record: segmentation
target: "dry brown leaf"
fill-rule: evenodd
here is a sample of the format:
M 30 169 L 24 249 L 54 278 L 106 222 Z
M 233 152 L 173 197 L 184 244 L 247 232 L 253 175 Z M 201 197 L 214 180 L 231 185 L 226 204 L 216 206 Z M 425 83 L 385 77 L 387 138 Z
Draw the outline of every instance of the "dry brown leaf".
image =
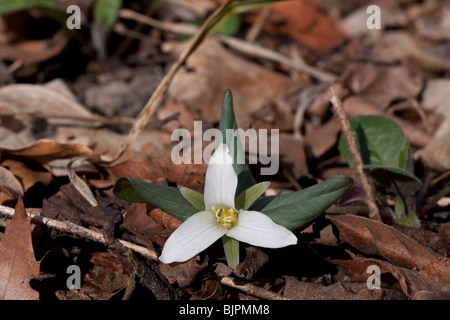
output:
M 326 53 L 331 51 L 341 44 L 344 38 L 342 32 L 337 24 L 328 16 L 324 12 L 319 10 L 317 1 L 313 0 L 305 0 L 303 1 L 294 1 L 278 2 L 274 4 L 272 10 L 286 19 L 286 23 L 280 26 L 279 31 L 288 35 L 292 38 L 298 41 L 310 49 L 319 53 Z
M 238 264 L 234 272 L 238 277 L 244 278 L 248 280 L 252 280 L 258 272 L 269 260 L 268 256 L 260 249 L 253 247 L 246 247 L 246 255 L 244 261 Z
M 154 209 L 150 212 L 150 217 L 155 221 L 159 223 L 170 231 L 172 232 L 174 231 L 181 225 L 182 221 L 176 218 L 162 210 L 158 208 Z
M 345 286 L 339 282 L 326 286 L 322 286 L 314 283 L 301 281 L 294 277 L 290 276 L 285 276 L 286 282 L 283 295 L 288 298 L 295 300 L 381 300 L 383 294 L 381 290 L 372 290 L 367 288 L 366 283 L 346 283 Z
M 404 31 L 396 31 L 392 32 L 386 33 L 381 38 L 378 50 L 385 56 L 393 60 L 400 60 L 406 65 L 417 67 L 419 67 L 424 70 L 436 72 L 444 72 L 450 69 L 450 62 L 447 56 L 439 56 L 430 52 L 429 44 L 424 42 L 418 37 Z
M 63 28 L 54 34 L 52 38 L 40 40 L 29 40 L 14 44 L 4 44 L 0 45 L 0 60 L 14 61 L 18 60 L 25 64 L 37 63 L 49 60 L 60 53 L 66 46 L 70 38 L 70 35 L 65 28 Z
M 450 264 L 442 258 L 418 244 L 413 240 L 404 234 L 385 224 L 369 219 L 352 215 L 327 215 L 327 218 L 339 229 L 341 239 L 365 254 L 379 256 L 384 258 L 394 265 L 412 270 L 418 270 L 419 275 L 443 284 L 450 284 Z
M 215 280 L 207 279 L 202 285 L 201 289 L 193 294 L 197 297 L 201 299 L 208 299 L 221 300 L 224 296 L 223 292 L 222 287 L 219 281 Z
M 171 156 L 168 152 L 162 156 L 158 160 L 168 180 L 180 186 L 184 186 L 192 189 L 202 191 L 204 186 L 204 179 L 207 167 L 207 165 L 203 160 L 201 164 L 186 164 L 182 163 L 175 166 L 171 159 Z
M 24 190 L 22 185 L 10 170 L 2 166 L 0 166 L 0 189 L 16 197 L 19 195 L 23 196 L 24 192 Z
M 298 179 L 309 174 L 309 171 L 306 154 L 304 150 L 305 147 L 303 142 L 296 138 L 291 135 L 281 133 L 279 136 L 279 147 L 280 159 L 281 165 L 289 170 L 296 179 Z
M 131 280 L 129 276 L 130 272 L 119 258 L 108 252 L 94 252 L 89 262 L 94 266 L 88 271 L 83 280 L 82 286 L 77 295 L 72 296 L 68 296 L 64 299 L 71 299 L 76 300 L 88 298 L 96 300 L 105 300 L 110 299 L 116 294 L 129 286 Z
M 145 238 L 150 240 L 162 246 L 170 234 L 162 225 L 147 214 L 147 204 L 143 203 L 132 203 L 125 216 L 121 227 L 130 232 L 134 234 L 139 238 Z M 145 241 L 145 245 L 149 245 L 148 241 L 149 240 Z
M 341 128 L 340 122 L 337 117 L 333 117 L 323 125 L 308 132 L 305 136 L 305 141 L 312 154 L 315 158 L 319 158 L 332 148 L 336 143 L 338 139 Z
M 34 252 L 31 237 L 31 231 L 30 220 L 27 214 L 21 197 L 19 197 L 15 210 L 15 214 L 7 228 L 2 238 L 0 244 L 0 300 L 35 300 L 39 299 L 39 293 L 30 287 L 30 280 L 39 276 L 39 272 L 40 262 L 35 260 Z
M 450 170 L 450 143 L 449 145 L 450 137 L 450 131 L 445 134 L 441 136 L 433 138 L 424 148 L 419 151 L 419 155 L 426 165 L 433 169 L 444 172 L 445 171 Z
M 33 166 L 23 161 L 19 161 L 12 159 L 7 159 L 2 162 L 2 166 L 9 169 L 15 176 L 19 178 L 23 186 L 24 191 L 26 191 L 32 186 L 38 182 L 42 183 L 43 185 L 48 186 L 52 179 L 52 175 L 49 171 L 42 167 L 37 166 Z
M 417 153 L 420 157 L 430 168 L 442 171 L 450 170 L 450 144 L 448 143 L 450 138 L 450 96 L 449 91 L 450 81 L 447 79 L 430 79 L 427 83 L 423 96 L 422 106 L 428 110 L 435 112 L 437 116 L 443 118 L 442 122 L 439 126 L 430 142 Z
M 45 164 L 53 160 L 60 159 L 67 159 L 77 157 L 91 157 L 93 153 L 91 149 L 83 145 L 68 143 L 62 143 L 53 140 L 41 139 L 25 147 L 16 149 L 5 148 L 0 146 L 0 150 L 11 155 L 24 157 L 38 162 L 42 164 Z
M 165 175 L 157 163 L 152 159 L 147 159 L 139 161 L 129 160 L 112 165 L 109 169 L 115 178 L 115 179 L 126 176 L 130 178 L 148 181 L 159 184 L 165 181 Z
M 276 101 L 297 89 L 299 85 L 288 77 L 274 72 L 233 54 L 214 39 L 208 39 L 187 59 L 186 68 L 179 70 L 172 82 L 168 92 L 171 97 L 186 104 L 194 113 L 201 113 L 203 121 L 214 123 L 220 120 L 220 112 L 223 98 L 223 94 L 226 89 L 231 89 L 233 93 L 234 108 L 239 127 L 245 129 L 249 127 L 250 114 L 264 107 L 268 99 Z M 173 54 L 177 54 L 183 50 L 186 44 L 184 43 L 172 49 Z
M 200 258 L 197 254 L 196 256 L 192 258 L 185 262 L 180 263 L 164 264 L 160 264 L 160 270 L 163 275 L 168 279 L 171 284 L 176 282 L 182 287 L 186 287 L 192 284 L 195 279 L 200 272 L 208 265 L 208 259 L 207 257 L 203 263 L 199 263 Z
M 11 84 L 0 88 L 0 109 L 3 114 L 11 114 L 13 115 L 22 113 L 31 114 L 39 114 L 40 116 L 57 117 L 67 117 L 90 118 L 94 116 L 86 109 L 71 98 L 67 97 L 67 95 L 44 86 L 31 84 Z
M 413 77 L 405 66 L 380 66 L 369 63 L 356 63 L 348 65 L 346 72 L 353 73 L 347 80 L 350 89 L 356 94 L 363 96 L 365 100 L 384 111 L 392 102 L 397 100 L 415 98 L 419 93 L 422 87 L 422 80 L 418 77 Z
M 406 268 L 393 265 L 387 261 L 371 258 L 366 258 L 351 254 L 355 262 L 360 264 L 367 265 L 365 264 L 377 265 L 380 269 L 382 274 L 387 273 L 391 274 L 395 278 L 397 279 L 403 292 L 409 297 L 416 300 L 450 299 L 450 285 L 444 285 L 433 280 L 422 276 L 417 271 Z M 366 273 L 366 278 L 369 276 Z M 385 289 L 382 285 L 382 289 L 385 290 Z

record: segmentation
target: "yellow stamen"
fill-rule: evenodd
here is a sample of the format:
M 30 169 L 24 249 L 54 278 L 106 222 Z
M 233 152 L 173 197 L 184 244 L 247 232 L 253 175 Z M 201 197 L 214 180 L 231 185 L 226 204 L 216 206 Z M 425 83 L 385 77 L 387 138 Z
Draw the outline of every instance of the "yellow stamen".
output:
M 233 208 L 225 209 L 216 209 L 213 205 L 212 209 L 215 214 L 217 218 L 217 221 L 225 227 L 225 228 L 230 229 L 234 226 L 237 220 L 238 216 L 238 212 L 236 212 Z

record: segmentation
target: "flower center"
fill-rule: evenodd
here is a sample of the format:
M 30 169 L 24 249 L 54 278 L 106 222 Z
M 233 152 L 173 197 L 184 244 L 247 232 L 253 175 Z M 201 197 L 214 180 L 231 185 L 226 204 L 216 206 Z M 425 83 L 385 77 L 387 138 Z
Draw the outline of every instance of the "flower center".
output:
M 213 205 L 212 209 L 215 214 L 217 218 L 217 221 L 223 226 L 228 229 L 231 229 L 235 224 L 238 218 L 238 212 L 231 208 L 227 209 L 216 209 Z

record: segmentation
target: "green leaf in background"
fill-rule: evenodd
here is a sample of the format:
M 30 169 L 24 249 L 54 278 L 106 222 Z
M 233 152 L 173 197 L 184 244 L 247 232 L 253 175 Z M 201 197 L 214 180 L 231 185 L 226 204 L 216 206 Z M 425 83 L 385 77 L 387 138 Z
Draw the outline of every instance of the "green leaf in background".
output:
M 354 117 L 350 122 L 351 128 L 355 133 L 358 146 L 363 162 L 363 169 L 373 180 L 390 191 L 395 192 L 401 191 L 404 195 L 410 195 L 417 191 L 423 183 L 413 174 L 412 159 L 409 147 L 409 142 L 399 126 L 392 120 L 382 116 L 367 115 Z M 349 163 L 350 167 L 354 168 L 353 161 L 345 138 L 341 135 L 338 146 L 340 153 Z
M 227 129 L 232 129 L 235 133 L 238 128 L 235 119 L 235 114 L 233 108 L 233 102 L 231 90 L 226 90 L 223 101 L 220 121 L 219 124 L 219 129 L 222 135 L 222 142 L 228 146 L 233 159 L 233 167 L 238 177 L 238 184 L 236 192 L 237 196 L 255 184 L 257 184 L 248 166 L 245 162 L 245 153 L 238 135 L 227 135 Z
M 226 21 L 222 23 L 218 29 L 217 28 L 216 32 L 224 35 L 231 36 L 235 35 L 239 30 L 241 26 L 241 16 L 238 14 L 232 14 Z
M 112 30 L 119 10 L 121 8 L 122 2 L 121 0 L 97 0 L 94 7 L 93 12 L 93 17 L 95 22 L 104 22 L 105 30 L 108 34 Z
M 55 9 L 61 9 L 56 1 L 50 0 L 0 0 L 0 14 L 8 14 L 37 7 Z
M 356 135 L 356 139 L 364 165 L 375 165 L 405 169 L 409 150 L 409 142 L 398 125 L 392 120 L 382 116 L 368 115 L 363 116 L 357 116 L 351 119 L 350 124 L 352 129 Z M 341 136 L 338 147 L 341 154 L 349 163 L 354 170 L 353 161 L 345 138 Z
M 422 225 L 416 214 L 415 211 L 411 211 L 407 214 L 405 214 L 406 212 L 406 207 L 402 199 L 398 198 L 396 202 L 394 210 L 395 210 L 396 223 L 400 224 L 414 227 L 418 228 Z
M 270 217 L 274 222 L 291 230 L 294 230 L 303 226 L 319 216 L 329 207 L 333 204 L 349 190 L 353 184 L 353 179 L 339 175 L 333 177 L 315 185 L 295 192 L 275 197 L 263 197 L 258 199 L 249 209 L 260 211 Z
M 144 202 L 149 203 L 163 210 L 177 218 L 183 221 L 199 211 L 189 203 L 183 196 L 178 188 L 158 185 L 147 182 L 126 177 L 122 177 L 117 180 L 113 189 L 113 193 L 119 198 L 133 202 Z
M 396 192 L 400 190 L 403 195 L 408 196 L 414 195 L 422 186 L 422 182 L 413 174 L 405 170 L 397 168 L 373 165 L 364 165 L 363 168 L 364 170 L 375 182 L 384 187 L 390 192 Z

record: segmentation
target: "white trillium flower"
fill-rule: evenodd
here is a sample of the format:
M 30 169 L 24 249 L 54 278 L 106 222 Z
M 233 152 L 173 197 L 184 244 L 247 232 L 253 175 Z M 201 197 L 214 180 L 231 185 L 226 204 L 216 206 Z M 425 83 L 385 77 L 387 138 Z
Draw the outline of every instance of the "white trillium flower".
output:
M 175 230 L 166 242 L 159 260 L 164 263 L 181 262 L 188 260 L 207 248 L 224 235 L 255 246 L 270 248 L 280 248 L 297 243 L 297 238 L 291 231 L 275 223 L 266 215 L 258 211 L 236 210 L 235 205 L 235 196 L 238 180 L 237 176 L 232 166 L 232 158 L 226 145 L 221 143 L 211 157 L 206 173 L 204 195 L 204 202 L 206 210 L 198 212 L 187 219 Z

